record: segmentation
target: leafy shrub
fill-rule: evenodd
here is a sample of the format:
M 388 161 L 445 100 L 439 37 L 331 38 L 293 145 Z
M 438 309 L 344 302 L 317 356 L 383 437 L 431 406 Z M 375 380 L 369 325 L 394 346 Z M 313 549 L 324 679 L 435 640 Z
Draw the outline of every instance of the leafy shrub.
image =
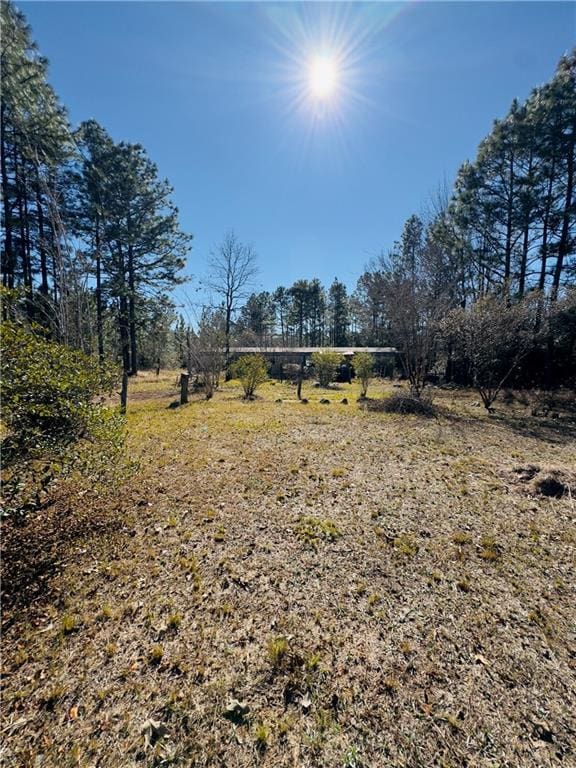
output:
M 252 398 L 257 388 L 267 380 L 268 376 L 268 365 L 266 361 L 261 355 L 251 354 L 242 357 L 233 364 L 232 369 L 232 375 L 240 380 L 245 394 L 245 398 Z
M 15 322 L 3 322 L 1 328 L 2 352 L 1 366 L 2 388 L 2 419 L 4 430 L 2 445 L 4 473 L 3 498 L 3 513 L 23 512 L 38 505 L 42 494 L 55 479 L 75 469 L 94 480 L 100 479 L 110 468 L 118 468 L 123 442 L 122 418 L 104 406 L 97 396 L 109 393 L 117 381 L 117 371 L 111 366 L 101 367 L 96 359 L 46 339 L 40 332 L 34 332 Z
M 353 363 L 356 374 L 361 384 L 361 392 L 360 397 L 365 398 L 366 397 L 369 384 L 372 377 L 374 365 L 374 358 L 368 351 L 361 351 L 354 354 Z
M 341 361 L 341 356 L 338 352 L 331 350 L 323 350 L 312 354 L 312 362 L 314 366 L 319 383 L 321 387 L 328 387 L 335 378 L 339 366 Z
M 371 411 L 380 412 L 406 414 L 413 414 L 431 417 L 436 415 L 436 410 L 431 400 L 417 397 L 405 392 L 394 394 L 384 399 L 372 400 L 367 400 L 364 407 Z

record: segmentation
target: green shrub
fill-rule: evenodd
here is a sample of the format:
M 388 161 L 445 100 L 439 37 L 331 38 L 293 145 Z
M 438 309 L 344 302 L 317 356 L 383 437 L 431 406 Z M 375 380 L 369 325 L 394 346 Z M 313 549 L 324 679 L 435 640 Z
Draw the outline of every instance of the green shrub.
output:
M 360 396 L 363 398 L 366 397 L 369 384 L 372 376 L 374 365 L 374 358 L 368 351 L 361 351 L 354 354 L 353 363 L 355 372 L 361 384 L 361 392 Z
M 234 377 L 239 379 L 242 385 L 245 394 L 245 398 L 252 398 L 257 388 L 267 380 L 268 376 L 268 366 L 267 362 L 262 356 L 255 354 L 251 354 L 242 357 L 233 364 L 231 370 Z
M 324 387 L 328 387 L 332 381 L 336 378 L 337 371 L 342 359 L 340 354 L 336 351 L 327 349 L 322 351 L 313 353 L 311 358 L 320 386 Z
M 117 382 L 117 371 L 111 366 L 100 367 L 97 360 L 82 353 L 46 339 L 42 331 L 29 330 L 19 323 L 5 321 L 1 326 L 2 357 L 1 362 L 2 394 L 2 448 L 4 476 L 2 514 L 25 511 L 38 505 L 42 494 L 56 478 L 76 470 L 96 481 L 111 468 L 119 469 L 118 458 L 122 450 L 123 439 L 122 418 L 103 405 L 101 396 L 109 392 Z

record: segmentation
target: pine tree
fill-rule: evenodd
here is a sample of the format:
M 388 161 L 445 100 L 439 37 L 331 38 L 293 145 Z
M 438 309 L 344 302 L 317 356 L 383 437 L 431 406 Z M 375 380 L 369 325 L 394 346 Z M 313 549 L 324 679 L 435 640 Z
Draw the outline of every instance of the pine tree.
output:
M 39 55 L 24 17 L 10 1 L 1 4 L 2 34 L 1 55 L 2 83 L 0 160 L 3 204 L 4 239 L 2 253 L 3 284 L 10 289 L 21 285 L 25 290 L 28 315 L 48 325 L 59 338 L 67 341 L 68 329 L 57 305 L 66 292 L 66 268 L 60 205 L 59 171 L 71 150 L 69 130 L 65 112 L 47 81 L 47 61 Z M 39 277 L 40 299 L 34 299 Z M 48 301 L 51 286 L 52 302 Z
M 329 289 L 329 304 L 330 330 L 330 345 L 338 347 L 345 346 L 348 342 L 349 312 L 347 291 L 346 286 L 335 278 Z
M 138 372 L 138 338 L 137 327 L 140 308 L 144 300 L 162 293 L 182 281 L 178 273 L 183 268 L 191 237 L 180 230 L 177 208 L 171 202 L 172 188 L 167 181 L 159 179 L 157 169 L 140 145 L 121 143 L 110 147 L 105 139 L 103 152 L 91 160 L 100 160 L 100 165 L 87 169 L 101 179 L 105 179 L 103 188 L 97 191 L 103 195 L 103 200 L 97 203 L 104 215 L 100 245 L 105 245 L 101 254 L 102 289 L 116 306 L 118 331 L 123 369 L 133 375 Z
M 103 261 L 108 223 L 108 214 L 107 205 L 111 204 L 109 197 L 113 194 L 109 187 L 109 179 L 113 177 L 115 152 L 114 143 L 103 127 L 92 120 L 81 124 L 76 134 L 76 141 L 78 149 L 77 166 L 71 174 L 70 179 L 74 194 L 69 196 L 70 201 L 68 214 L 71 230 L 85 242 L 87 254 L 91 262 L 89 270 L 95 281 L 94 293 L 96 314 L 96 330 L 98 355 L 101 363 L 105 356 L 104 333 L 104 314 L 106 303 L 104 288 Z
M 236 325 L 236 334 L 248 334 L 249 339 L 255 340 L 259 346 L 267 346 L 272 338 L 274 326 L 274 314 L 271 294 L 265 291 L 258 293 L 254 293 L 250 295 L 241 310 Z

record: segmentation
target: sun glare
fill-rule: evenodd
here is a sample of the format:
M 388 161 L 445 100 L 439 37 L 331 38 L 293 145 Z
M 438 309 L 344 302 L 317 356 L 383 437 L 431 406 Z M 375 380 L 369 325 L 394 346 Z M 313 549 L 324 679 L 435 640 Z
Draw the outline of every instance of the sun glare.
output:
M 339 74 L 337 62 L 334 58 L 323 56 L 317 56 L 312 60 L 309 70 L 309 85 L 311 93 L 317 100 L 325 100 L 331 97 L 336 91 L 338 84 Z

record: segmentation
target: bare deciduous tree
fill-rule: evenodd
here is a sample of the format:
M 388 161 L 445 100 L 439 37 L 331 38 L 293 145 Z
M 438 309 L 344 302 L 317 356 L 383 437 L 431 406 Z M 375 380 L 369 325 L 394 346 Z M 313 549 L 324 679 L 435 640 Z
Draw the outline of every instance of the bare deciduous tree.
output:
M 386 276 L 385 289 L 387 315 L 390 325 L 390 335 L 398 351 L 405 374 L 409 381 L 414 395 L 419 397 L 425 385 L 427 376 L 435 363 L 439 328 L 439 322 L 446 310 L 446 304 L 443 298 L 430 293 L 423 280 L 411 279 L 398 274 L 390 274 Z
M 209 267 L 209 275 L 205 282 L 207 287 L 223 298 L 224 318 L 225 352 L 227 357 L 230 349 L 230 334 L 233 314 L 238 306 L 238 302 L 246 299 L 249 293 L 248 289 L 252 284 L 258 271 L 256 263 L 256 255 L 251 246 L 242 243 L 233 231 L 229 231 L 216 250 L 211 253 L 208 263 Z
M 458 350 L 468 367 L 474 386 L 477 390 L 487 411 L 492 412 L 492 405 L 506 382 L 534 344 L 534 331 L 538 306 L 538 296 L 527 297 L 515 304 L 509 304 L 501 297 L 487 296 L 480 299 L 470 307 L 465 309 L 461 308 L 453 310 L 446 319 L 444 327 L 454 340 Z
M 207 399 L 211 398 L 219 383 L 221 373 L 225 365 L 225 339 L 223 318 L 221 312 L 209 309 L 204 309 L 200 318 L 196 332 L 191 332 L 187 338 L 187 351 L 188 359 L 187 363 L 189 372 L 197 376 L 204 390 Z

